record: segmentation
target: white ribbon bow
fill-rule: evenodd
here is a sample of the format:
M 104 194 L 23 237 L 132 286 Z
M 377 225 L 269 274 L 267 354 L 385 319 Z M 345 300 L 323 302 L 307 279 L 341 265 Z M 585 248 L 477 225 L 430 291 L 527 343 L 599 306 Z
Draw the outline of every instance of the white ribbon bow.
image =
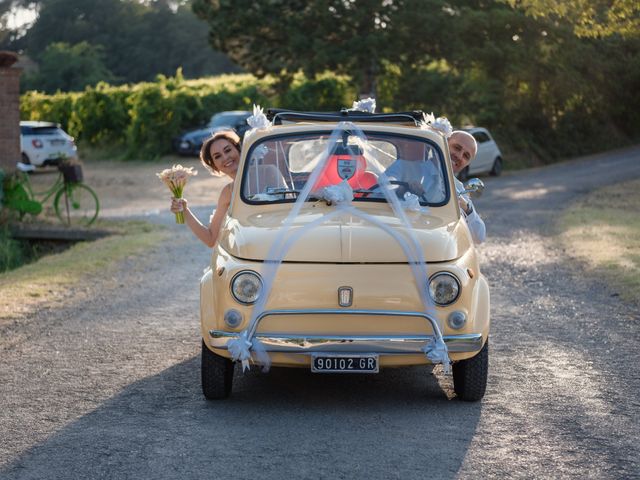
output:
M 371 113 L 375 113 L 376 106 L 376 102 L 375 98 L 370 97 L 359 101 L 353 101 L 353 105 L 351 110 Z
M 262 107 L 254 104 L 253 107 L 253 115 L 247 119 L 247 123 L 254 129 L 264 129 L 268 128 L 272 126 L 272 124 L 267 118 L 263 111 Z
M 242 362 L 243 372 L 250 368 L 249 361 L 251 357 L 250 350 L 252 343 L 248 339 L 246 329 L 236 338 L 229 341 L 227 345 L 233 360 Z
M 423 113 L 423 119 L 420 123 L 420 128 L 430 128 L 437 131 L 445 136 L 445 138 L 449 138 L 453 132 L 452 126 L 449 121 L 446 117 L 439 117 L 436 119 L 432 113 L 429 114 Z
M 347 204 L 351 202 L 354 197 L 352 188 L 346 180 L 343 180 L 340 184 L 327 186 L 322 189 L 320 193 L 321 198 L 325 200 L 329 205 L 338 204 Z
M 432 337 L 430 341 L 423 347 L 423 351 L 429 359 L 435 364 L 442 364 L 444 375 L 451 375 L 451 362 L 448 355 L 448 350 L 443 340 L 439 338 Z

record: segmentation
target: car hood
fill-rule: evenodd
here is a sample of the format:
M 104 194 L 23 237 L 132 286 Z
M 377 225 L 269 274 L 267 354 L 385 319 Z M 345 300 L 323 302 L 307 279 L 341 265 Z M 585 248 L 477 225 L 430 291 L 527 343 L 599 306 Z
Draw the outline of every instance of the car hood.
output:
M 302 212 L 283 236 L 282 226 L 289 209 L 250 216 L 240 219 L 229 217 L 221 234 L 220 246 L 235 257 L 248 260 L 261 261 L 266 259 L 274 242 L 284 245 L 290 241 L 290 245 L 282 260 L 294 262 L 353 263 L 407 263 L 407 256 L 398 241 L 389 232 L 397 233 L 409 244 L 406 229 L 393 214 L 374 216 L 388 231 L 349 213 L 342 213 L 330 220 L 317 226 L 305 228 L 325 212 Z M 419 243 L 426 262 L 444 262 L 459 258 L 471 246 L 471 240 L 467 229 L 459 219 L 445 223 L 438 215 L 408 214 L 412 226 L 411 230 Z

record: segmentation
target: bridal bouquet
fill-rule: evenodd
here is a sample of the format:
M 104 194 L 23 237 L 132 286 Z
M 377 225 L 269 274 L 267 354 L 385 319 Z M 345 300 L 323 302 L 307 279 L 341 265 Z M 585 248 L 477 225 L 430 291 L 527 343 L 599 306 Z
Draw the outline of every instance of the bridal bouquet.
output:
M 174 165 L 172 168 L 163 170 L 163 171 L 156 174 L 169 188 L 175 198 L 182 198 L 184 188 L 190 176 L 194 176 L 198 174 L 192 167 L 186 168 L 181 165 Z M 184 224 L 184 216 L 183 212 L 176 212 L 176 223 L 180 224 Z

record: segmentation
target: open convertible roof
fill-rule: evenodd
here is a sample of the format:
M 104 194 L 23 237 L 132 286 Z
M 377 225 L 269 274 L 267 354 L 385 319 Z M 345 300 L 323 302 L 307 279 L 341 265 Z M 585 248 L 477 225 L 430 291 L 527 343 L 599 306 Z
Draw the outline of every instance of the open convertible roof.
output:
M 406 124 L 413 126 L 417 126 L 424 118 L 423 111 L 418 111 L 391 113 L 373 113 L 344 109 L 338 112 L 305 112 L 282 109 L 269 108 L 267 111 L 266 117 L 275 125 L 281 125 L 285 123 L 308 122 L 338 122 L 347 121 L 371 123 L 383 123 Z

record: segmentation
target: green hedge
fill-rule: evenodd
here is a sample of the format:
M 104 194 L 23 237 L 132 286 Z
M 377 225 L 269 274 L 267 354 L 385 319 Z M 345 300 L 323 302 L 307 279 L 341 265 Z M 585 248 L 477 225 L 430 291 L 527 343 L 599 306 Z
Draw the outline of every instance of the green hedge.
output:
M 297 78 L 290 90 L 279 96 L 275 92 L 273 79 L 257 79 L 250 75 L 227 75 L 206 79 L 185 81 L 180 72 L 174 77 L 158 76 L 156 81 L 132 85 L 116 86 L 101 83 L 82 92 L 47 94 L 31 91 L 21 96 L 21 119 L 26 120 L 42 120 L 59 122 L 80 144 L 93 147 L 118 146 L 131 158 L 153 157 L 170 152 L 172 139 L 184 130 L 203 124 L 216 112 L 228 110 L 250 110 L 254 103 L 267 107 L 276 106 L 298 109 L 336 109 L 350 104 L 354 97 L 354 91 L 349 85 L 347 78 L 328 75 L 312 80 Z

